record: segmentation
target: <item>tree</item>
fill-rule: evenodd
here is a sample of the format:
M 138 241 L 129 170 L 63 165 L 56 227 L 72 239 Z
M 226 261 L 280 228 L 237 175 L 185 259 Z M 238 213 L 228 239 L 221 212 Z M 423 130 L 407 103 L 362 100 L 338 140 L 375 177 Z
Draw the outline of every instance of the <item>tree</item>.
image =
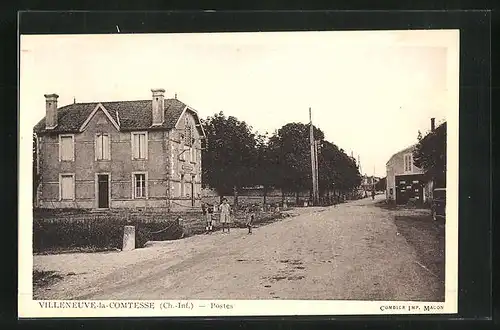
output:
M 334 144 L 327 141 L 323 141 L 319 159 L 320 193 L 323 195 L 326 191 L 327 195 L 331 190 L 340 191 L 347 191 L 352 189 L 359 185 L 361 178 L 355 161 Z
M 256 184 L 259 184 L 263 186 L 263 203 L 267 204 L 267 194 L 270 188 L 279 186 L 280 171 L 278 159 L 276 150 L 270 147 L 269 139 L 266 132 L 266 135 L 257 135 L 256 139 L 255 164 L 252 168 L 254 171 L 252 178 Z
M 202 122 L 207 138 L 206 144 L 202 155 L 203 167 L 203 181 L 205 185 L 215 188 L 220 195 L 233 194 L 237 197 L 238 187 L 263 185 L 265 203 L 268 190 L 272 187 L 279 188 L 284 192 L 294 192 L 298 200 L 299 192 L 312 190 L 311 158 L 309 134 L 310 128 L 309 124 L 291 123 L 284 125 L 271 136 L 253 133 L 251 127 L 231 116 L 226 118 L 222 112 L 206 119 Z M 330 191 L 334 190 L 346 192 L 358 186 L 361 179 L 355 160 L 347 155 L 334 144 L 324 140 L 324 133 L 319 129 L 313 126 L 314 139 L 320 141 L 318 152 L 320 196 L 329 195 Z
M 386 189 L 386 177 L 385 177 L 381 179 L 375 184 L 375 190 L 378 191 L 385 191 Z
M 203 167 L 202 177 L 205 184 L 216 189 L 221 196 L 226 194 L 237 193 L 238 188 L 253 183 L 256 171 L 255 167 L 256 163 L 255 159 L 256 153 L 256 139 L 251 127 L 244 122 L 232 116 L 227 117 L 221 112 L 205 119 L 202 123 L 207 139 L 202 157 Z
M 331 190 L 335 189 L 335 184 L 339 182 L 337 180 L 339 173 L 338 174 L 339 168 L 338 168 L 340 156 L 340 152 L 337 147 L 333 144 L 327 141 L 323 141 L 319 150 L 318 155 L 318 168 L 319 184 L 320 196 L 325 196 L 323 195 L 328 194 Z
M 279 171 L 279 177 L 276 177 L 276 184 L 285 191 L 290 192 L 295 192 L 298 199 L 298 193 L 312 188 L 312 181 L 309 132 L 310 126 L 305 124 L 297 123 L 289 123 L 280 128 L 269 140 L 269 153 L 272 155 L 274 164 Z M 313 131 L 315 140 L 324 140 L 324 132 L 313 126 Z
M 345 153 L 343 149 L 339 149 L 334 144 L 336 156 L 333 165 L 334 169 L 334 173 L 333 180 L 335 189 L 345 193 L 351 191 L 355 188 L 358 187 L 361 182 L 361 176 L 355 159 L 349 156 Z
M 446 121 L 433 131 L 429 132 L 426 136 L 422 138 L 421 133 L 418 137 L 418 143 L 413 153 L 414 162 L 415 166 L 419 167 L 424 170 L 427 179 L 433 180 L 436 187 L 446 187 L 446 144 L 447 128 Z
M 271 173 L 275 185 L 286 191 L 298 194 L 301 191 L 312 189 L 312 181 L 309 134 L 310 125 L 297 123 L 289 123 L 277 131 L 270 139 L 268 145 L 268 153 L 274 161 L 274 169 Z M 313 126 L 314 138 L 320 141 L 318 151 L 318 176 L 320 193 L 320 197 L 329 197 L 330 191 L 339 191 L 346 192 L 358 186 L 361 180 L 356 161 L 350 157 L 341 149 L 331 142 L 324 140 L 324 133 L 319 129 Z

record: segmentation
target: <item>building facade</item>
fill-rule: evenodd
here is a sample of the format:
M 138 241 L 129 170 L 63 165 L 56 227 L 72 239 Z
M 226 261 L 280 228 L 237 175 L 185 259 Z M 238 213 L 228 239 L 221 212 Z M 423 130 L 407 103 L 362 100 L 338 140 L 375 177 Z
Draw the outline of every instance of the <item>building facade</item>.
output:
M 412 200 L 418 203 L 425 203 L 432 198 L 432 193 L 434 184 L 432 180 L 425 179 L 424 170 L 414 165 L 413 154 L 417 145 L 415 144 L 400 151 L 392 156 L 386 164 L 386 197 L 389 202 L 394 202 L 397 204 L 405 204 L 409 201 Z M 435 132 L 435 118 L 431 118 L 430 132 Z
M 394 202 L 397 204 L 405 204 L 412 199 L 418 202 L 425 202 L 424 189 L 425 183 L 423 171 L 413 164 L 413 152 L 415 149 L 416 145 L 413 145 L 400 151 L 392 156 L 386 165 L 387 177 L 386 196 L 388 201 Z
M 165 99 L 163 89 L 152 89 L 152 100 L 82 103 L 76 103 L 57 108 L 58 94 L 46 95 L 46 116 L 34 128 L 37 141 L 37 171 L 41 178 L 36 193 L 37 206 L 43 208 L 72 208 L 95 209 L 132 208 L 178 210 L 186 210 L 199 207 L 201 199 L 201 151 L 202 141 L 205 137 L 197 112 L 177 99 Z
M 372 196 L 371 195 L 372 191 L 376 190 L 375 189 L 375 185 L 380 181 L 380 178 L 373 176 L 369 176 L 365 174 L 360 178 L 362 178 L 361 183 L 359 187 L 359 194 L 364 197 Z

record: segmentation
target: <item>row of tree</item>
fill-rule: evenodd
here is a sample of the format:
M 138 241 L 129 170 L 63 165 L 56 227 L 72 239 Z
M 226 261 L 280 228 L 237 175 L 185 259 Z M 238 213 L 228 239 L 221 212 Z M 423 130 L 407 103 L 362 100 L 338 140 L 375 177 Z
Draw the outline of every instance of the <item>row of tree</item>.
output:
M 220 195 L 237 194 L 240 187 L 260 185 L 264 187 L 264 196 L 270 188 L 278 188 L 285 192 L 297 194 L 306 191 L 310 191 L 312 183 L 309 136 L 310 124 L 294 123 L 286 124 L 270 136 L 266 134 L 260 134 L 253 131 L 252 127 L 232 116 L 227 117 L 221 112 L 207 118 L 202 122 L 207 138 L 202 155 L 203 167 L 203 181 L 205 185 L 215 189 Z M 325 197 L 334 192 L 346 193 L 358 187 L 361 181 L 361 177 L 355 159 L 349 156 L 340 148 L 334 144 L 325 140 L 323 132 L 318 127 L 313 127 L 315 140 L 320 141 L 318 153 L 319 181 L 320 196 Z

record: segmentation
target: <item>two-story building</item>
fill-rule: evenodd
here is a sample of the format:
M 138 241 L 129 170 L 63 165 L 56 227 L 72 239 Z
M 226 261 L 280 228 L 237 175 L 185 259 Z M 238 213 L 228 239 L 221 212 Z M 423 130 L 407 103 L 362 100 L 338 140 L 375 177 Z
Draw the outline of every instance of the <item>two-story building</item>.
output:
M 36 192 L 38 206 L 44 208 L 73 208 L 96 209 L 121 208 L 150 208 L 172 210 L 183 210 L 200 207 L 201 197 L 201 145 L 205 135 L 196 111 L 175 98 L 165 99 L 165 89 L 153 89 L 151 100 L 80 103 L 71 104 L 58 108 L 57 104 L 58 94 L 46 95 L 46 116 L 34 128 L 37 138 L 37 170 L 40 177 L 40 183 Z
M 415 165 L 413 159 L 413 153 L 417 145 L 414 144 L 392 155 L 386 165 L 386 200 L 398 204 L 406 204 L 409 200 L 413 200 L 419 203 L 423 203 L 427 200 L 432 189 L 432 182 L 428 182 L 424 175 L 424 171 Z M 435 120 L 431 117 L 431 131 L 434 131 Z

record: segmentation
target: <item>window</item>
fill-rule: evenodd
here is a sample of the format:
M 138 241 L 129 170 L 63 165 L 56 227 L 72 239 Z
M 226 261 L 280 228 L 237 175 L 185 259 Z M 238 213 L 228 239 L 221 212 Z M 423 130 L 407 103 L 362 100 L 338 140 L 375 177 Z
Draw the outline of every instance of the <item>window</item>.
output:
M 72 135 L 60 135 L 59 138 L 59 143 L 60 161 L 73 161 L 74 159 L 74 136 Z
M 184 145 L 183 150 L 181 157 L 182 160 L 184 161 L 188 160 L 188 157 L 190 157 L 190 147 L 189 147 L 186 145 Z
M 180 197 L 184 197 L 185 195 L 185 178 L 184 174 L 181 174 L 181 180 L 180 184 L 181 186 L 180 193 Z
M 407 172 L 411 172 L 412 170 L 412 154 L 406 154 L 404 157 L 404 171 Z
M 174 174 L 175 169 L 174 168 L 174 154 L 171 154 L 170 157 L 170 173 L 172 177 Z M 177 154 L 177 149 L 175 149 L 175 154 Z
M 147 183 L 146 173 L 134 173 L 133 176 L 133 198 L 137 199 L 142 198 L 147 198 L 147 187 L 146 183 Z
M 98 160 L 110 160 L 110 137 L 108 134 L 100 133 L 96 135 L 95 151 L 96 155 L 95 159 Z
M 192 163 L 196 163 L 196 153 L 197 151 L 195 147 L 191 148 L 191 161 Z
M 60 200 L 74 200 L 75 195 L 74 174 L 61 174 L 60 177 Z
M 185 145 L 191 146 L 192 144 L 192 130 L 190 121 L 188 117 L 186 117 L 185 122 Z
M 132 158 L 135 159 L 147 159 L 147 153 L 148 149 L 147 140 L 147 132 L 133 132 L 132 135 Z

